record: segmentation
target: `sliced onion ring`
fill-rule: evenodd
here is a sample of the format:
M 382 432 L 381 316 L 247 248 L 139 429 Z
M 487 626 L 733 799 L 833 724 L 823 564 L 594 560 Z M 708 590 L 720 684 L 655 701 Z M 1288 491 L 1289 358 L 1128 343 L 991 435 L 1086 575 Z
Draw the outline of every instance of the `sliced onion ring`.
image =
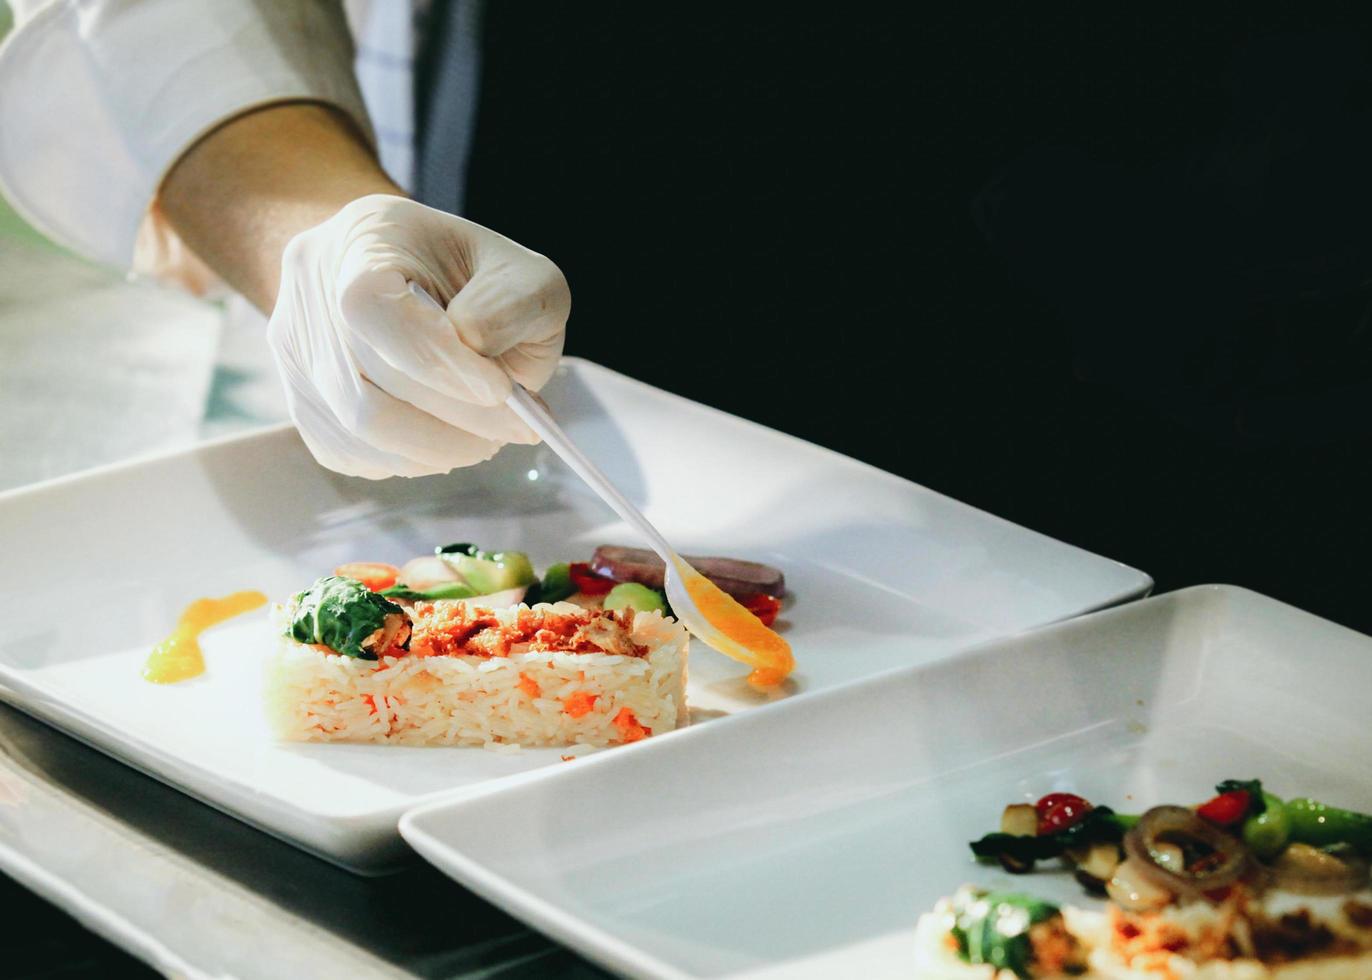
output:
M 1369 862 L 1351 848 L 1341 848 L 1337 850 L 1322 850 L 1303 843 L 1291 843 L 1272 864 L 1272 887 L 1303 895 L 1339 895 L 1356 891 L 1366 886 L 1369 880 Z
M 1158 806 L 1144 813 L 1138 824 L 1126 834 L 1123 841 L 1126 854 L 1137 862 L 1138 873 L 1160 887 L 1167 889 L 1179 897 L 1200 898 L 1208 892 L 1227 887 L 1242 879 L 1252 866 L 1251 854 L 1239 840 L 1205 821 L 1188 808 L 1177 806 Z M 1207 847 L 1220 856 L 1216 866 L 1197 873 L 1175 872 L 1159 865 L 1153 857 L 1154 844 L 1169 843 L 1181 846 L 1198 843 Z

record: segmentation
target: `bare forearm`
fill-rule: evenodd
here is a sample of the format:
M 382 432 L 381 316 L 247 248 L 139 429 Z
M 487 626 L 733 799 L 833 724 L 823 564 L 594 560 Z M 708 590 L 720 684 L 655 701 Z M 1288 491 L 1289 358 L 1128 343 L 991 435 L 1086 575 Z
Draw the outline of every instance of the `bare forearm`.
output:
M 327 219 L 348 202 L 370 193 L 404 193 L 385 176 L 366 142 L 346 117 L 321 104 L 293 103 L 267 107 L 236 118 L 210 133 L 187 152 L 170 171 L 158 195 L 161 211 L 186 244 L 229 284 L 266 313 L 273 307 L 279 286 L 281 257 L 286 244 L 295 234 Z

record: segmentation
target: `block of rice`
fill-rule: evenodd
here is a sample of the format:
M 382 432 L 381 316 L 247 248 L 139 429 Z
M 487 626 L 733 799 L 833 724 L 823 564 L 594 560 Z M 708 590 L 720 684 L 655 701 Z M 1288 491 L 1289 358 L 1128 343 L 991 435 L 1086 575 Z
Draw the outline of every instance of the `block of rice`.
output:
M 688 634 L 676 621 L 657 612 L 607 611 L 562 603 L 487 608 L 480 599 L 420 601 L 402 607 L 350 580 L 328 576 L 276 611 L 284 633 L 267 671 L 267 717 L 278 737 L 289 740 L 366 742 L 434 746 L 556 746 L 578 744 L 601 746 L 630 742 L 684 725 Z

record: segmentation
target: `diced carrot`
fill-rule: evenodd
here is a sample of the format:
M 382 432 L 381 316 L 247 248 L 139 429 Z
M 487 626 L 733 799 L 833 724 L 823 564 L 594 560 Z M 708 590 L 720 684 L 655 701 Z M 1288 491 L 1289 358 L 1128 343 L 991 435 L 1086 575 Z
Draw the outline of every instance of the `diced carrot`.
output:
M 400 569 L 390 564 L 375 562 L 350 562 L 339 566 L 333 571 L 336 576 L 353 579 L 360 582 L 372 591 L 380 591 L 396 584 Z
M 574 718 L 579 718 L 590 712 L 599 696 L 583 690 L 579 690 L 572 693 L 563 700 L 563 712 Z
M 578 758 L 574 755 L 561 755 L 560 760 L 564 762 L 568 761 L 572 761 Z
M 367 705 L 369 710 L 369 714 L 377 714 L 377 709 L 373 695 L 369 694 L 362 695 L 362 699 Z
M 518 686 L 528 697 L 532 699 L 540 697 L 542 693 L 540 685 L 534 679 L 522 671 L 519 675 L 519 681 Z
M 626 707 L 621 709 L 612 722 L 620 732 L 622 742 L 629 743 L 640 740 L 652 733 L 652 729 L 640 725 L 633 711 Z

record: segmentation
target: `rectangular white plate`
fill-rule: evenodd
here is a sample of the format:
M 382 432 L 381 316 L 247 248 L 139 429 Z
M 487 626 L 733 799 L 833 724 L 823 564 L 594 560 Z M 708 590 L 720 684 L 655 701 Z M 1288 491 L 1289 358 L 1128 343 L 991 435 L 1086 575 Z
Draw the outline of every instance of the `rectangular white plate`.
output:
M 0 684 L 11 701 L 159 778 L 334 861 L 364 872 L 388 869 L 408 853 L 395 828 L 400 814 L 419 802 L 527 773 L 559 760 L 557 748 L 502 755 L 485 750 L 278 744 L 267 734 L 260 707 L 261 664 L 275 643 L 263 613 L 243 617 L 206 634 L 207 675 L 177 686 L 154 686 L 139 677 L 143 659 L 191 599 L 254 587 L 281 601 L 345 560 L 403 561 L 453 539 L 528 551 L 537 565 L 587 558 L 596 543 L 634 543 L 633 535 L 543 447 L 509 447 L 487 464 L 441 477 L 373 482 L 336 476 L 315 464 L 291 427 L 286 427 L 0 495 L 5 560 L 0 566 Z M 1005 522 L 863 464 L 649 387 L 585 362 L 569 361 L 544 393 L 570 434 L 682 551 L 765 560 L 783 568 L 795 598 L 781 621 L 800 662 L 792 684 L 773 700 L 820 690 L 873 672 L 939 658 L 975 642 L 1143 595 L 1152 584 L 1146 575 Z M 696 722 L 766 702 L 743 683 L 744 669 L 696 644 L 689 694 Z
M 1003 806 L 1069 790 L 1124 812 L 1206 799 L 1221 778 L 1260 778 L 1279 796 L 1307 795 L 1365 811 L 1372 810 L 1372 731 L 1367 724 L 1367 693 L 1372 690 L 1372 639 L 1253 593 L 1226 587 L 1196 587 L 995 642 L 964 656 L 894 673 L 682 734 L 673 740 L 583 760 L 528 786 L 417 810 L 402 818 L 401 832 L 427 859 L 502 908 L 610 968 L 635 977 L 912 977 L 912 930 L 918 915 L 964 882 L 1027 890 L 1060 902 L 1087 903 L 1082 889 L 1061 870 L 1016 877 L 972 860 L 967 841 L 998 828 Z

